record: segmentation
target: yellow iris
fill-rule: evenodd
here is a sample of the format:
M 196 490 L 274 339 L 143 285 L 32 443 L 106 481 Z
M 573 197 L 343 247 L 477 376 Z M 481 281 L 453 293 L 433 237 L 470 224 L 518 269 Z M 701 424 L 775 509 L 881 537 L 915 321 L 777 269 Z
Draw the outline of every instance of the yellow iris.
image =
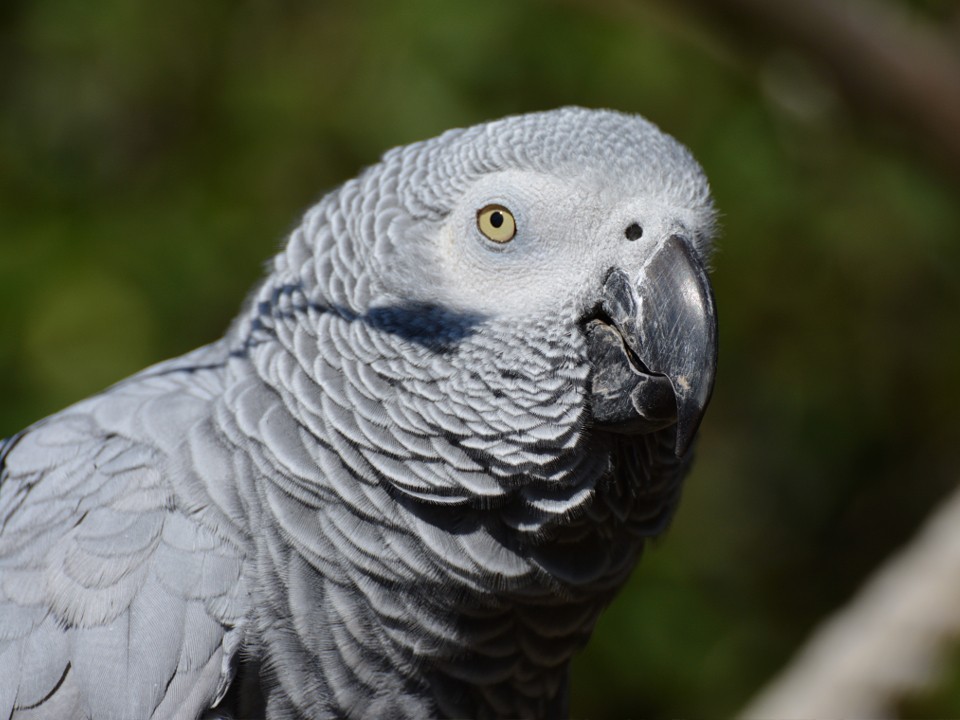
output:
M 500 205 L 488 205 L 479 211 L 477 215 L 477 227 L 484 236 L 496 243 L 506 243 L 513 239 L 516 233 L 516 224 L 514 216 L 508 209 Z

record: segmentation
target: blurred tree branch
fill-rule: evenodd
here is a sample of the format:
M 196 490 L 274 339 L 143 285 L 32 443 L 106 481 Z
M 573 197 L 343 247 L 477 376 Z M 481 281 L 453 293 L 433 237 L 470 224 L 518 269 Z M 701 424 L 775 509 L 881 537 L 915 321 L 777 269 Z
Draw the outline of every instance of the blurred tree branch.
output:
M 794 46 L 831 72 L 845 95 L 866 109 L 889 115 L 906 124 L 935 152 L 947 159 L 955 172 L 960 173 L 960 58 L 955 35 L 917 17 L 908 16 L 904 8 L 878 0 L 729 0 L 683 0 L 687 5 L 715 19 L 739 21 L 761 34 Z
M 851 604 L 821 626 L 785 670 L 768 685 L 741 714 L 742 718 L 871 718 L 896 717 L 897 702 L 937 681 L 946 649 L 960 631 L 960 489 L 940 507 L 911 544 L 883 566 L 863 587 Z
M 666 11 L 681 6 L 693 11 L 714 25 L 719 25 L 733 40 L 737 52 L 751 54 L 784 44 L 800 52 L 834 80 L 844 95 L 855 105 L 876 119 L 891 118 L 914 135 L 918 144 L 925 145 L 938 161 L 946 162 L 948 169 L 960 177 L 960 53 L 954 27 L 940 28 L 935 22 L 907 14 L 907 9 L 884 0 L 683 0 L 679 3 L 660 1 Z M 605 0 L 607 9 L 627 14 L 632 0 Z

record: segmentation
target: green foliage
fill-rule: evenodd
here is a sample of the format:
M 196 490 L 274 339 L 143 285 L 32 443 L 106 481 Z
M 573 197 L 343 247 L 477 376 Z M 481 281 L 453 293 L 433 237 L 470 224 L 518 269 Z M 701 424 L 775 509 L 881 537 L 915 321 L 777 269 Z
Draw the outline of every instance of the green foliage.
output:
M 574 663 L 574 714 L 587 717 L 730 716 L 789 655 L 817 619 L 850 595 L 870 568 L 907 537 L 936 499 L 957 481 L 960 336 L 957 332 L 960 213 L 955 188 L 931 172 L 907 136 L 844 107 L 826 80 L 788 52 L 754 66 L 739 64 L 687 19 L 640 2 L 623 16 L 580 5 L 527 1 L 285 2 L 9 0 L 0 15 L 0 437 L 158 360 L 187 351 L 220 335 L 278 243 L 308 204 L 392 146 L 500 115 L 573 103 L 643 113 L 691 147 L 710 175 L 724 224 L 714 275 L 721 318 L 721 363 L 715 399 L 702 430 L 698 461 L 672 532 L 650 550 L 631 584 L 611 607 L 589 649 Z

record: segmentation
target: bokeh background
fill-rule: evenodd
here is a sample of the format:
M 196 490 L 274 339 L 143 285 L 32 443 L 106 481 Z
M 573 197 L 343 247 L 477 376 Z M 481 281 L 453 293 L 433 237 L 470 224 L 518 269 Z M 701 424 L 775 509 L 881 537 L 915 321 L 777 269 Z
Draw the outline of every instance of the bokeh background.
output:
M 817 622 L 852 596 L 865 577 L 910 536 L 960 477 L 960 322 L 960 150 L 959 96 L 960 10 L 953 0 L 788 3 L 771 0 L 549 2 L 545 0 L 308 2 L 304 0 L 258 1 L 5 0 L 0 6 L 0 438 L 149 364 L 219 337 L 268 258 L 307 206 L 392 146 L 502 115 L 569 104 L 606 107 L 644 114 L 690 147 L 710 176 L 724 225 L 713 274 L 721 319 L 721 360 L 717 387 L 679 514 L 668 536 L 654 545 L 574 666 L 574 716 L 593 718 L 732 715 L 786 662 Z M 949 669 L 928 692 L 903 700 L 910 715 L 960 716 L 959 671 Z

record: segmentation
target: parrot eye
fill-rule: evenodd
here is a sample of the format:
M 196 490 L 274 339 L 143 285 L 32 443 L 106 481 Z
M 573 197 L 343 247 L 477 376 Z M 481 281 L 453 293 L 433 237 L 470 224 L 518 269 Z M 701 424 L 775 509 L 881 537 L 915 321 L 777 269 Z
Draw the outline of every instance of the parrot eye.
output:
M 502 244 L 511 241 L 516 233 L 516 224 L 514 216 L 508 209 L 500 205 L 488 205 L 477 212 L 477 227 L 484 236 L 494 242 Z

